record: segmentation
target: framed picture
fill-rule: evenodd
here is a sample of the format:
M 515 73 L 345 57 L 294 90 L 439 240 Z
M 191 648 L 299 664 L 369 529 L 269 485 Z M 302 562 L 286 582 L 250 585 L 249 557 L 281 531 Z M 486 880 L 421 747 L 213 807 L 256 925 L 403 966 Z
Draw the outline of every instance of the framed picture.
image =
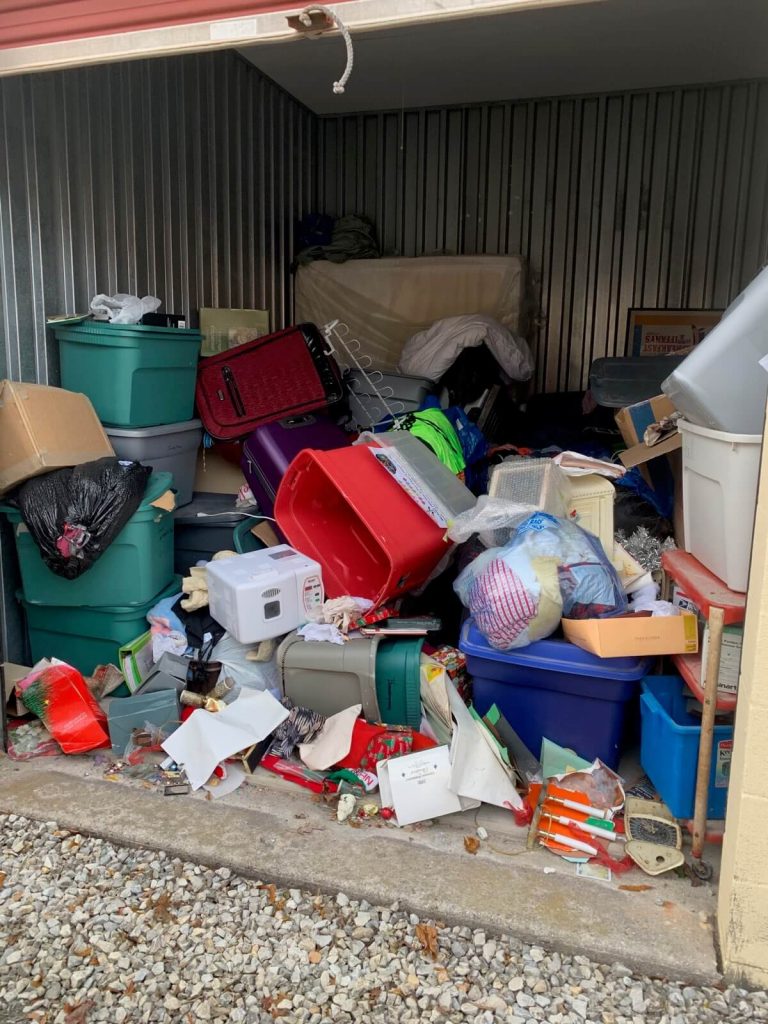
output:
M 629 308 L 627 322 L 627 353 L 634 356 L 653 355 L 664 355 L 688 351 L 698 344 L 720 320 L 723 310 L 701 309 L 659 309 Z

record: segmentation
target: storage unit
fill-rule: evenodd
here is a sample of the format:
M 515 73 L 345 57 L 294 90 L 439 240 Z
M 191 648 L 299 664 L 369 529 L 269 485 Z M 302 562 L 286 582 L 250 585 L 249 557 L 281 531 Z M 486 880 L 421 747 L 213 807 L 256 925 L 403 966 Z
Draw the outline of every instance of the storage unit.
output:
M 31 655 L 33 664 L 42 658 L 54 656 L 70 664 L 87 676 L 98 664 L 117 664 L 119 647 L 135 639 L 148 629 L 146 615 L 160 599 L 181 592 L 181 579 L 175 578 L 163 590 L 141 605 L 130 607 L 102 607 L 98 608 L 68 607 L 35 604 L 21 599 L 26 616 Z
M 172 474 L 177 507 L 184 506 L 192 500 L 198 452 L 203 436 L 201 420 L 194 419 L 189 421 L 135 429 L 107 427 L 106 432 L 117 456 L 124 460 L 137 461 L 150 466 L 157 472 L 168 472 Z
M 542 737 L 571 749 L 587 760 L 598 758 L 612 768 L 617 768 L 622 752 L 628 713 L 639 691 L 639 684 L 652 665 L 652 658 L 600 658 L 557 638 L 546 639 L 517 650 L 502 652 L 491 647 L 471 619 L 462 626 L 460 648 L 467 657 L 468 672 L 474 679 L 474 705 L 481 715 L 495 702 L 532 754 L 539 756 Z
M 431 379 L 370 370 L 365 373 L 353 368 L 345 377 L 349 403 L 351 424 L 358 430 L 369 429 L 382 421 L 411 412 L 418 411 L 434 386 Z
M 684 532 L 686 549 L 732 589 L 744 593 L 747 589 L 763 435 L 732 434 L 712 430 L 681 420 L 678 427 L 683 438 L 683 490 Z
M 641 760 L 642 766 L 673 815 L 678 818 L 692 818 L 694 811 L 694 799 L 702 715 L 691 714 L 687 708 L 688 697 L 682 680 L 676 676 L 650 676 L 643 680 L 641 702 Z M 725 815 L 734 729 L 732 724 L 715 724 L 707 806 L 707 819 L 723 819 Z
M 200 562 L 208 562 L 218 551 L 235 550 L 234 530 L 240 523 L 253 521 L 234 510 L 235 495 L 199 492 L 194 494 L 191 502 L 174 513 L 174 571 L 185 576 L 190 568 Z
M 91 400 L 101 421 L 106 425 L 135 428 L 189 421 L 193 418 L 196 371 L 201 341 L 200 331 L 190 329 L 167 328 L 88 321 L 82 323 L 52 328 L 59 345 L 62 387 L 84 392 Z
M 407 592 L 425 581 L 451 547 L 444 539 L 444 532 L 405 492 L 362 445 L 327 452 L 303 451 L 292 462 L 279 488 L 275 505 L 275 515 L 279 526 L 294 547 L 321 563 L 326 592 L 329 597 L 352 595 L 368 598 L 377 605 Z
M 53 573 L 44 562 L 37 545 L 23 521 L 19 509 L 4 505 L 3 510 L 13 526 L 20 567 L 24 599 L 31 605 L 100 608 L 107 607 L 142 606 L 167 585 L 173 574 L 173 515 L 167 511 L 152 505 L 171 485 L 171 474 L 152 473 L 140 506 L 112 543 L 92 567 L 72 581 Z

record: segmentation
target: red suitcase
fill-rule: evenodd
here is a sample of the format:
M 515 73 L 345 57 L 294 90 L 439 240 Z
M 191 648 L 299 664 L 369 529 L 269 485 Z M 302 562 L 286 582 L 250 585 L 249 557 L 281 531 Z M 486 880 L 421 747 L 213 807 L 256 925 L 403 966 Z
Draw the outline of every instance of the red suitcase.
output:
M 199 361 L 196 388 L 196 402 L 200 417 L 208 433 L 217 440 L 231 440 L 245 436 L 261 425 L 326 407 L 340 400 L 344 393 L 338 368 L 332 356 L 327 354 L 327 342 L 315 325 L 306 323 L 290 327 Z

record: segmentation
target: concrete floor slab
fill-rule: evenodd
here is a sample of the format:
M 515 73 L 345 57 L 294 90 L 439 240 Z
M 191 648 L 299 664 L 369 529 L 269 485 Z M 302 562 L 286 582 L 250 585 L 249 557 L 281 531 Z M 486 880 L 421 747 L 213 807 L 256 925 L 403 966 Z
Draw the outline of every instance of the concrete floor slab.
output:
M 149 851 L 161 850 L 188 861 L 227 867 L 244 875 L 310 891 L 339 892 L 385 905 L 397 901 L 422 916 L 508 934 L 558 951 L 579 952 L 606 963 L 620 962 L 641 973 L 702 984 L 719 982 L 713 932 L 715 893 L 710 883 L 694 889 L 689 881 L 675 876 L 647 877 L 637 869 L 608 883 L 576 877 L 574 866 L 541 849 L 525 851 L 525 830 L 516 827 L 508 813 L 491 807 L 446 818 L 433 825 L 399 829 L 375 819 L 357 828 L 336 823 L 334 809 L 306 791 L 260 770 L 237 793 L 213 802 L 200 793 L 184 797 L 164 797 L 153 785 L 136 780 L 108 782 L 91 758 L 52 758 L 19 764 L 0 755 L 0 810 L 57 822 L 64 827 Z M 480 823 L 490 834 L 475 857 L 464 851 L 463 836 L 474 833 Z

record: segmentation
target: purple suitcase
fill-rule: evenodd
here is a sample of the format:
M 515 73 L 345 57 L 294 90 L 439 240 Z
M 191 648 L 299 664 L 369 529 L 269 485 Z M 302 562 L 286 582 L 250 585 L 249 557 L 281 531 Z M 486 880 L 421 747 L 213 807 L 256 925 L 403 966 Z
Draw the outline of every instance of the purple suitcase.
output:
M 351 436 L 325 416 L 310 413 L 287 418 L 258 427 L 244 441 L 241 462 L 241 468 L 262 513 L 267 516 L 272 516 L 277 488 L 288 466 L 299 452 L 305 449 L 332 450 L 350 444 Z

